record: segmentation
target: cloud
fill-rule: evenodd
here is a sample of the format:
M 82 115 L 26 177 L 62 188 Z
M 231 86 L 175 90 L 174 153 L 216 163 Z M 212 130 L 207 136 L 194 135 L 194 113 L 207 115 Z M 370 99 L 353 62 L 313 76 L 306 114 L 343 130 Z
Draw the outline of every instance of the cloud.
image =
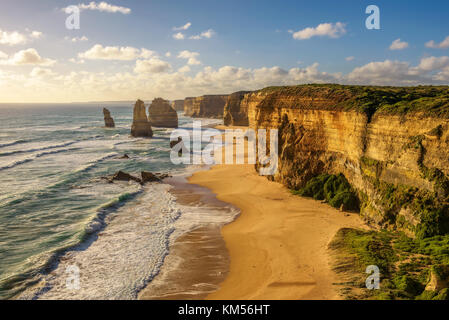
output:
M 169 71 L 171 69 L 171 65 L 168 62 L 160 60 L 160 59 L 155 57 L 147 60 L 138 60 L 136 61 L 136 65 L 134 69 L 134 72 L 140 74 L 148 74 L 161 73 Z
M 17 31 L 4 31 L 0 29 L 0 44 L 8 45 L 11 46 L 25 44 L 33 40 L 38 39 L 42 37 L 42 32 L 36 31 L 32 31 L 27 34 L 21 33 Z
M 53 65 L 56 61 L 54 60 L 42 58 L 39 54 L 36 49 L 30 48 L 25 50 L 21 50 L 8 59 L 4 59 L 0 60 L 0 64 L 5 65 L 15 66 L 26 65 L 36 65 L 49 66 Z
M 425 44 L 425 46 L 429 48 L 442 49 L 449 48 L 449 36 L 448 36 L 440 43 L 435 43 L 435 41 L 433 40 L 430 41 Z
M 199 54 L 198 52 L 192 52 L 187 50 L 183 50 L 185 51 L 181 51 L 178 55 L 178 58 L 185 59 L 189 60 L 187 61 L 188 65 L 199 65 L 202 63 L 196 58 L 200 55 Z
M 173 30 L 176 31 L 186 30 L 190 28 L 192 24 L 189 22 L 184 25 L 180 27 L 173 27 Z
M 171 57 L 171 52 L 166 52 L 165 55 L 167 57 Z
M 104 12 L 113 13 L 131 14 L 131 9 L 129 8 L 113 5 L 103 1 L 98 3 L 93 1 L 87 4 L 78 4 L 77 7 L 81 10 L 88 10 Z M 63 11 L 67 12 L 67 8 L 64 8 Z
M 348 56 L 350 57 L 346 57 L 345 60 L 348 61 L 352 61 L 356 58 L 353 56 Z
M 393 41 L 389 48 L 391 50 L 401 50 L 405 49 L 409 47 L 409 44 L 407 42 L 403 41 L 399 40 L 401 39 L 397 39 Z
M 216 33 L 213 29 L 208 29 L 210 30 L 205 31 L 198 35 L 191 36 L 190 39 L 196 40 L 205 39 L 205 38 L 208 39 L 212 38 Z
M 52 70 L 47 68 L 35 67 L 35 69 L 34 67 L 30 73 L 31 78 L 32 77 L 40 78 L 57 75 Z
M 70 39 L 70 41 L 75 43 L 78 42 L 82 42 L 90 40 L 85 36 L 81 36 L 83 37 L 75 37 Z
M 110 46 L 104 47 L 100 44 L 96 44 L 90 49 L 82 53 L 78 53 L 78 57 L 82 59 L 95 60 L 118 60 L 127 61 L 134 60 L 138 58 L 147 58 L 151 57 L 155 52 L 150 50 L 144 49 L 139 49 L 132 47 L 126 47 Z
M 183 33 L 179 32 L 175 34 L 174 33 L 173 38 L 177 40 L 181 40 L 185 39 L 185 35 Z
M 314 28 L 310 27 L 304 29 L 293 33 L 293 38 L 297 40 L 304 40 L 309 39 L 316 36 L 324 37 L 325 36 L 332 38 L 338 38 L 346 33 L 345 24 L 340 22 L 334 23 L 336 24 L 330 23 L 323 23 Z
M 184 66 L 178 69 L 178 72 L 183 73 L 190 72 L 191 70 L 189 66 L 187 65 L 185 66 Z

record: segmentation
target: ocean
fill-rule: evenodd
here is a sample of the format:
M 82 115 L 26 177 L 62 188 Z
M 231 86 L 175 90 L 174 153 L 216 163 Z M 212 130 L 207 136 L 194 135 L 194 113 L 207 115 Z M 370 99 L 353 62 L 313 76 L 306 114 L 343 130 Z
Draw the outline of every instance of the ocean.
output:
M 174 241 L 180 236 L 205 223 L 220 225 L 232 221 L 238 212 L 234 208 L 219 211 L 212 208 L 180 205 L 171 191 L 173 186 L 166 183 L 154 183 L 143 186 L 133 182 L 120 182 L 110 183 L 106 178 L 121 170 L 138 176 L 142 170 L 184 177 L 203 167 L 175 166 L 170 161 L 169 137 L 172 129 L 154 128 L 153 139 L 135 138 L 129 136 L 132 119 L 132 106 L 113 106 L 84 104 L 61 105 L 0 105 L 0 299 L 18 298 L 25 299 L 136 299 L 139 293 L 160 271 Z M 116 124 L 116 129 L 104 129 L 102 110 L 104 106 L 110 110 Z M 67 290 L 68 279 L 75 270 L 80 275 L 79 288 Z M 179 127 L 191 130 L 193 120 L 179 113 Z M 213 119 L 201 119 L 203 127 L 221 123 Z M 120 159 L 126 153 L 130 159 Z

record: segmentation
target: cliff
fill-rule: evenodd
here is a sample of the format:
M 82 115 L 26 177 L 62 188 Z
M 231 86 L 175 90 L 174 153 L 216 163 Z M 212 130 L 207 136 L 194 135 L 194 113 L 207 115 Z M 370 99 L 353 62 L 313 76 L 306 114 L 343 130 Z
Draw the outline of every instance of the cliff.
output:
M 245 126 L 249 126 L 248 117 L 248 113 L 247 106 L 248 108 L 248 103 L 247 99 L 251 96 L 250 94 L 251 92 L 246 91 L 242 91 L 231 94 L 228 98 L 224 108 L 224 125 Z
M 184 111 L 185 115 L 190 117 L 207 118 L 223 118 L 224 107 L 227 101 L 228 95 L 206 95 L 200 97 L 192 98 L 190 97 L 185 99 L 184 104 Z
M 175 111 L 179 112 L 177 111 L 184 111 L 184 100 L 176 100 L 172 102 L 172 107 Z
M 105 127 L 110 128 L 115 128 L 115 123 L 111 115 L 109 110 L 105 108 L 103 108 L 104 119 L 105 123 Z
M 146 109 L 143 101 L 137 100 L 134 107 L 133 114 L 133 121 L 131 129 L 131 135 L 135 137 L 152 137 L 153 135 L 152 129 L 147 117 L 146 113 Z
M 152 101 L 152 103 L 149 108 L 149 119 L 150 125 L 155 127 L 178 128 L 178 116 L 176 111 L 170 106 L 169 102 L 161 98 L 157 98 Z
M 361 215 L 369 224 L 383 228 L 399 230 L 421 237 L 449 233 L 449 87 L 426 87 L 406 88 L 323 85 L 306 85 L 304 86 L 268 88 L 251 93 L 233 95 L 233 100 L 228 100 L 228 119 L 230 124 L 246 123 L 243 113 L 247 112 L 250 128 L 279 128 L 279 172 L 271 178 L 295 190 L 301 189 L 313 178 L 325 173 L 334 175 L 343 174 L 357 194 Z

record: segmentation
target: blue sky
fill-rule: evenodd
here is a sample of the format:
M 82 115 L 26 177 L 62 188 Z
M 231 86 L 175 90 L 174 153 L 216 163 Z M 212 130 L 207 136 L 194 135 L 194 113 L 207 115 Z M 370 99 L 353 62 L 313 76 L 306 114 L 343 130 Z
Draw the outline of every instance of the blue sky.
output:
M 449 80 L 449 41 L 443 42 L 449 35 L 449 1 L 359 1 L 353 0 L 331 1 L 256 1 L 172 0 L 150 1 L 135 0 L 117 1 L 110 0 L 101 6 L 99 1 L 89 5 L 91 1 L 17 0 L 0 4 L 0 102 L 53 102 L 134 99 L 138 97 L 148 99 L 159 96 L 171 99 L 210 93 L 226 93 L 243 89 L 256 89 L 263 86 L 317 82 L 330 82 L 387 85 L 446 84 Z M 69 30 L 64 26 L 67 15 L 62 9 L 70 5 L 82 4 L 80 30 Z M 366 7 L 373 4 L 380 8 L 381 30 L 365 29 Z M 302 37 L 294 37 L 295 33 L 306 29 Z M 323 34 L 316 35 L 320 23 Z M 183 30 L 173 29 L 187 25 Z M 390 47 L 395 39 L 398 45 Z M 194 35 L 201 39 L 191 39 Z

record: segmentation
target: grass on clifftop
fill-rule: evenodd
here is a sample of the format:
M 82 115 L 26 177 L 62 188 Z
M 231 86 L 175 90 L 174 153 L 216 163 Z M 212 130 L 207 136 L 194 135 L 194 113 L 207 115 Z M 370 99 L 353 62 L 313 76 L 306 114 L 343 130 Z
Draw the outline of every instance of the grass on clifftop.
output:
M 430 278 L 431 270 L 436 274 L 440 270 L 446 270 L 449 265 L 449 236 L 439 236 L 422 240 L 412 239 L 402 234 L 385 231 L 378 232 L 374 231 L 364 231 L 352 229 L 341 229 L 330 244 L 329 248 L 332 252 L 334 269 L 341 277 L 344 282 L 339 284 L 342 288 L 341 292 L 346 299 L 367 299 L 400 300 L 420 299 L 427 300 L 449 300 L 449 289 L 444 289 L 438 292 L 424 291 Z M 366 268 L 371 265 L 379 266 L 381 277 L 380 290 L 367 290 L 365 281 L 369 275 L 365 273 Z M 439 277 L 446 280 L 448 275 L 440 272 Z
M 307 85 L 272 87 L 268 87 L 258 91 L 259 92 L 270 94 L 291 95 L 318 97 L 333 99 L 337 102 L 331 109 L 348 111 L 353 110 L 365 113 L 370 119 L 375 112 L 389 114 L 401 115 L 413 112 L 418 112 L 423 113 L 428 116 L 449 118 L 449 86 L 392 87 L 368 86 L 361 86 L 330 84 L 309 84 Z
M 297 191 L 292 191 L 293 194 L 299 195 L 305 197 L 310 197 L 316 200 L 326 200 L 332 207 L 349 211 L 359 211 L 359 201 L 353 189 L 343 174 L 335 175 L 323 174 L 308 181 L 305 187 Z

